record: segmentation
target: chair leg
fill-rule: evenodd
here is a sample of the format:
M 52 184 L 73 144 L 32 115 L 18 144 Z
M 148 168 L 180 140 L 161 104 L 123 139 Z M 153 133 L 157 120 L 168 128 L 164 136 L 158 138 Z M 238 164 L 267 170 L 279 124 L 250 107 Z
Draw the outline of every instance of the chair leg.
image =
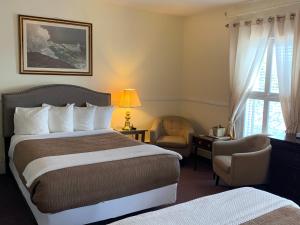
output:
M 219 182 L 219 176 L 217 174 L 216 177 L 215 185 L 218 186 Z
M 215 179 L 216 175 L 214 171 L 213 174 L 213 179 Z

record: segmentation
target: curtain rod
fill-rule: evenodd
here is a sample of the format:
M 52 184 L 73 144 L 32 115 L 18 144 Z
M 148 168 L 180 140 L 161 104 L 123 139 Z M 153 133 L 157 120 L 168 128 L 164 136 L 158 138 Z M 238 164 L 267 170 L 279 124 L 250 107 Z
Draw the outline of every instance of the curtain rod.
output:
M 274 17 L 270 17 L 266 20 L 271 23 L 274 22 L 275 18 L 278 20 L 281 20 L 286 18 L 286 16 L 278 16 Z M 256 19 L 256 24 L 261 24 L 264 20 L 263 18 L 260 18 Z M 252 23 L 252 21 L 250 20 L 246 21 L 243 23 L 246 25 L 251 25 Z M 293 13 L 291 14 L 290 15 L 290 19 L 293 20 L 294 20 L 294 19 L 296 15 Z M 233 23 L 233 27 L 239 26 L 240 24 L 240 22 L 236 22 L 238 23 Z M 225 27 L 229 28 L 229 25 L 231 24 L 226 24 Z

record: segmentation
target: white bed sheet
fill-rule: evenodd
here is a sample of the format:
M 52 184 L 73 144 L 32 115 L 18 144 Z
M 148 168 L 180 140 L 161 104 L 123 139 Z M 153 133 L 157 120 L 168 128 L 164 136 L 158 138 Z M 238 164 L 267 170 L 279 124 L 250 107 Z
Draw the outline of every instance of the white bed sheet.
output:
M 264 191 L 258 190 L 253 188 L 245 187 L 201 198 L 166 208 L 132 217 L 112 223 L 111 225 L 172 225 L 176 224 L 185 225 L 237 225 L 251 220 L 284 206 L 291 206 L 299 208 L 295 203 L 291 201 Z

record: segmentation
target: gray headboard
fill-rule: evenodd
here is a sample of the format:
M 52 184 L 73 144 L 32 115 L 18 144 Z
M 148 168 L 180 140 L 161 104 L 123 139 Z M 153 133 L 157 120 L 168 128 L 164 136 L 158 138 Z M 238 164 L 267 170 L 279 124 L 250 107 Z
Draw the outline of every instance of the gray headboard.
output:
M 42 103 L 46 103 L 58 106 L 62 106 L 68 103 L 74 103 L 78 106 L 84 106 L 86 102 L 96 105 L 101 106 L 107 106 L 111 104 L 111 95 L 108 93 L 102 93 L 98 92 L 78 86 L 70 85 L 57 84 L 53 85 L 40 86 L 29 89 L 21 92 L 15 93 L 2 94 L 2 100 L 3 122 L 3 135 L 5 138 L 9 138 L 13 135 L 14 131 L 14 124 L 13 119 L 14 115 L 15 107 L 34 107 L 41 106 Z

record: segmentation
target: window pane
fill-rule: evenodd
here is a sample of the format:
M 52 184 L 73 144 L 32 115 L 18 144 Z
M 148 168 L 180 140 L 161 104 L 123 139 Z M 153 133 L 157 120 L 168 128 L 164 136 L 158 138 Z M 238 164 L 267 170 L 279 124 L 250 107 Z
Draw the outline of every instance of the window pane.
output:
M 276 51 L 275 46 L 273 50 L 272 63 L 271 75 L 270 88 L 270 92 L 273 93 L 279 93 L 278 79 L 277 74 L 276 57 Z
M 287 45 L 281 46 L 277 46 L 278 48 L 277 50 L 275 46 L 273 47 L 272 66 L 271 81 L 270 88 L 270 92 L 273 93 L 279 93 L 278 81 L 277 74 L 276 57 L 280 57 L 283 62 L 284 60 L 284 64 L 289 65 L 288 67 L 291 68 L 284 71 L 287 73 L 286 76 L 290 76 L 289 75 L 291 72 L 293 55 L 293 41 L 291 38 Z
M 244 136 L 252 135 L 253 134 L 262 133 L 263 119 L 264 100 L 252 99 L 248 99 L 246 105 L 245 113 L 244 130 Z
M 280 102 L 276 102 L 272 101 L 270 102 L 269 103 L 268 123 L 268 133 L 274 135 L 279 135 L 284 133 L 286 129 L 282 113 L 281 105 Z
M 274 46 L 274 41 L 270 41 L 267 49 L 264 55 L 263 61 L 260 67 L 259 73 L 252 90 L 251 98 L 247 100 L 246 107 L 244 117 L 244 136 L 265 132 L 271 135 L 279 135 L 284 134 L 286 129 L 282 113 L 280 102 L 276 101 L 274 97 L 276 97 L 279 93 L 279 84 L 277 75 L 277 61 L 276 57 L 280 57 L 280 60 L 287 64 L 292 64 L 292 55 L 293 51 L 291 42 L 290 46 Z M 285 70 L 285 73 L 290 73 L 290 72 Z M 271 93 L 273 95 L 268 95 Z M 253 99 L 257 97 L 258 99 Z
M 258 77 L 254 84 L 252 91 L 263 92 L 265 91 L 265 81 L 266 73 L 267 57 L 267 50 L 266 53 L 265 52 L 264 57 L 261 65 L 260 68 Z

